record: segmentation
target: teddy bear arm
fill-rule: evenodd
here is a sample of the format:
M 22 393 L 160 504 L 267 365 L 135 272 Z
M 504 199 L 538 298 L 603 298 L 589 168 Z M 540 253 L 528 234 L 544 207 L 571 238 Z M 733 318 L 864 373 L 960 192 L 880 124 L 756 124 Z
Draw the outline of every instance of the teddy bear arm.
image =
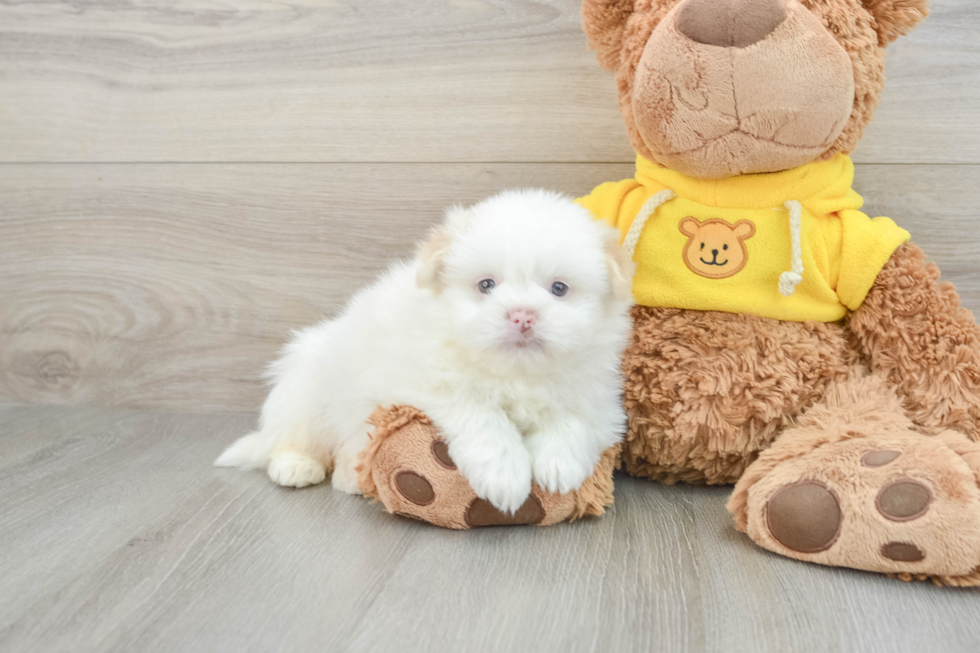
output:
M 394 406 L 387 408 L 379 407 L 369 421 L 374 428 L 368 447 L 359 454 L 358 485 L 364 496 L 380 501 L 388 512 L 454 529 L 466 529 L 480 526 L 530 524 L 544 526 L 588 516 L 599 516 L 613 501 L 613 472 L 620 457 L 620 445 L 616 444 L 605 451 L 590 477 L 577 489 L 562 495 L 550 493 L 535 485 L 525 503 L 512 514 L 502 513 L 485 500 L 478 498 L 467 480 L 460 472 L 440 431 L 425 413 L 412 406 Z
M 913 422 L 930 433 L 946 428 L 958 430 L 973 440 L 980 440 L 980 331 L 971 312 L 962 306 L 952 283 L 939 281 L 940 274 L 936 264 L 928 263 L 922 250 L 910 242 L 898 248 L 880 273 L 862 305 L 851 314 L 848 325 L 862 354 L 867 358 L 872 369 L 896 388 Z

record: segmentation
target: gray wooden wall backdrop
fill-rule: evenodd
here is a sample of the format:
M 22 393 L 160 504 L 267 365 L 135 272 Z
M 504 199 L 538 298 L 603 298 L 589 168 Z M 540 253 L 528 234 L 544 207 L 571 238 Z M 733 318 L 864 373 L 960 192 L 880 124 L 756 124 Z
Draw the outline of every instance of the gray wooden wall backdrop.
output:
M 388 260 L 406 252 L 448 203 L 471 201 L 502 188 L 534 184 L 580 195 L 602 181 L 630 176 L 632 155 L 617 112 L 613 79 L 596 66 L 580 32 L 577 0 L 307 0 L 63 1 L 0 3 L 0 402 L 114 405 L 208 411 L 252 411 L 264 396 L 259 374 L 292 329 L 329 314 Z M 857 153 L 858 183 L 872 213 L 890 215 L 912 231 L 974 310 L 980 309 L 980 7 L 978 0 L 935 0 L 933 15 L 916 33 L 891 47 L 887 65 L 889 81 L 877 118 Z

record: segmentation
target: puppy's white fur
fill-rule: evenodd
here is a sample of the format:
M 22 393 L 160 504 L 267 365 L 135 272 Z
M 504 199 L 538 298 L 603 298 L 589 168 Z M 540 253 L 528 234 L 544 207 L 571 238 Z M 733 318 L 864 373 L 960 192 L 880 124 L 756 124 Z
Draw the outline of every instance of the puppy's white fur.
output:
M 528 497 L 532 479 L 548 491 L 564 493 L 577 488 L 592 472 L 604 450 L 619 441 L 626 425 L 621 400 L 620 356 L 629 336 L 632 265 L 618 247 L 616 231 L 592 219 L 586 210 L 564 197 L 544 191 L 509 191 L 490 198 L 468 209 L 453 208 L 412 261 L 395 264 L 373 284 L 356 294 L 340 316 L 299 332 L 270 370 L 274 385 L 261 413 L 260 430 L 237 441 L 218 458 L 216 465 L 267 469 L 272 480 L 281 485 L 300 487 L 321 482 L 332 466 L 332 486 L 348 493 L 357 493 L 356 456 L 368 443 L 367 419 L 378 405 L 411 404 L 429 415 L 442 432 L 452 458 L 477 494 L 502 510 L 513 513 Z M 516 315 L 533 315 L 533 327 L 524 333 L 512 318 Z M 555 280 L 568 285 L 567 293 L 559 298 L 552 290 Z M 480 280 L 492 279 L 495 285 L 489 293 L 480 292 Z

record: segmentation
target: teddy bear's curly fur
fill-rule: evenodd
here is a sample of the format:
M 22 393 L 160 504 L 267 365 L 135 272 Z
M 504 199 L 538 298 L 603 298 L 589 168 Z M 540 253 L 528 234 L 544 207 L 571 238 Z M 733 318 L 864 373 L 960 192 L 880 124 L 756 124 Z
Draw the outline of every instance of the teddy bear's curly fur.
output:
M 980 434 L 980 332 L 970 312 L 960 306 L 953 284 L 938 282 L 939 268 L 925 260 L 923 251 L 912 243 L 901 246 L 881 273 L 861 308 L 851 315 L 846 325 L 837 323 L 779 321 L 742 314 L 638 306 L 634 308 L 635 334 L 623 360 L 627 378 L 625 402 L 631 425 L 622 457 L 627 472 L 669 483 L 680 482 L 735 483 L 761 450 L 768 448 L 794 418 L 819 400 L 831 383 L 846 381 L 854 364 L 866 363 L 895 387 L 912 422 L 926 434 L 952 427 L 976 440 Z
M 956 585 L 980 584 L 980 456 L 980 329 L 949 283 L 939 283 L 939 272 L 910 241 L 893 252 L 861 305 L 840 322 L 784 321 L 744 314 L 637 305 L 633 339 L 624 360 L 629 428 L 622 456 L 627 472 L 665 482 L 738 483 L 729 505 L 738 526 L 765 548 L 799 559 L 893 573 L 907 579 L 929 576 Z M 585 0 L 582 25 L 601 66 L 616 73 L 619 103 L 630 141 L 641 158 L 708 180 L 738 174 L 740 150 L 723 166 L 663 146 L 672 136 L 653 132 L 710 90 L 713 78 L 695 55 L 688 59 L 694 73 L 662 94 L 651 70 L 664 70 L 655 40 L 674 27 L 685 7 L 704 0 Z M 853 74 L 853 106 L 835 139 L 809 161 L 825 160 L 853 151 L 873 115 L 884 83 L 884 46 L 911 29 L 927 15 L 926 0 L 798 0 L 820 25 L 847 53 Z M 712 11 L 727 3 L 735 13 L 758 11 L 800 12 L 795 0 L 718 0 Z M 757 159 L 751 172 L 778 172 L 780 156 Z

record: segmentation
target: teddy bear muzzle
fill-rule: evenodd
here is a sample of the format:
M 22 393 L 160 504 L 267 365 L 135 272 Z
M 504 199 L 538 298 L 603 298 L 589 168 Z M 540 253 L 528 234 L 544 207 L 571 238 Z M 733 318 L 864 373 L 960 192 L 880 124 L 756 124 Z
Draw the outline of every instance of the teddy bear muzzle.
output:
M 795 0 L 683 0 L 659 23 L 647 42 L 636 71 L 632 109 L 639 135 L 660 163 L 688 175 L 704 178 L 721 178 L 741 174 L 779 171 L 803 165 L 827 154 L 849 120 L 854 102 L 854 75 L 849 55 L 814 15 Z

